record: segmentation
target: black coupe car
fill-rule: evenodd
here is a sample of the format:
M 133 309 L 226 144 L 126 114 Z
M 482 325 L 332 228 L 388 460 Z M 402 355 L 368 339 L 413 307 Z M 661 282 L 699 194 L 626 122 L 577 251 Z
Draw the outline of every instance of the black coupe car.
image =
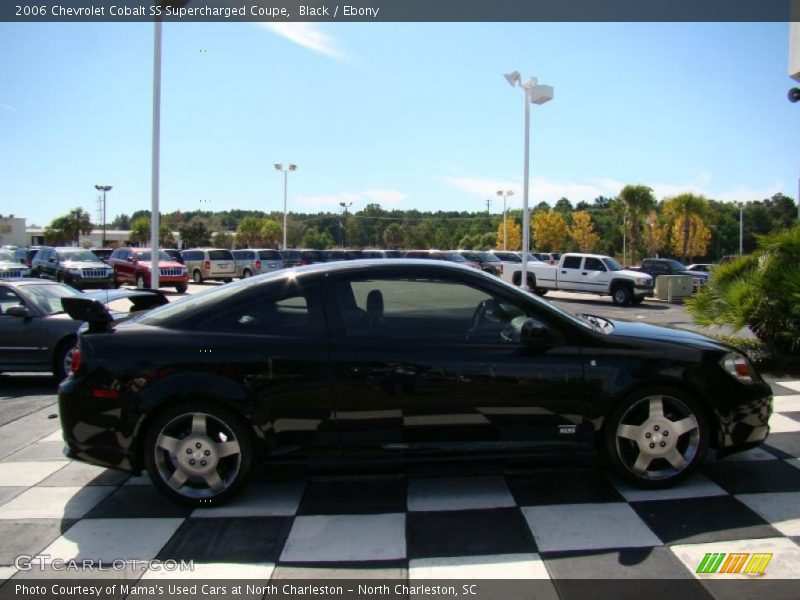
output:
M 158 489 L 174 500 L 200 507 L 222 503 L 242 488 L 255 465 L 265 460 L 306 462 L 332 456 L 363 460 L 378 458 L 430 460 L 446 456 L 594 452 L 598 447 L 621 476 L 643 487 L 663 487 L 682 480 L 701 462 L 709 445 L 722 455 L 752 447 L 767 438 L 772 392 L 742 353 L 713 339 L 693 333 L 590 316 L 575 317 L 530 294 L 479 271 L 451 263 L 419 260 L 367 260 L 313 265 L 253 277 L 190 296 L 119 324 L 112 323 L 101 306 L 86 300 L 71 301 L 70 313 L 90 321 L 89 331 L 81 335 L 70 375 L 59 388 L 61 426 L 71 458 L 136 472 L 146 468 Z

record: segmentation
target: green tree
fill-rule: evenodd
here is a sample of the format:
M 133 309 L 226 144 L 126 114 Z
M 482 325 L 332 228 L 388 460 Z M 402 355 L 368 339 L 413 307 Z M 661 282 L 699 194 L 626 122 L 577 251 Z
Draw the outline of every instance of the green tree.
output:
M 334 240 L 331 234 L 327 231 L 321 231 L 318 229 L 313 227 L 308 229 L 307 229 L 303 238 L 302 245 L 308 248 L 315 249 L 325 249 L 334 245 Z
M 702 223 L 708 212 L 708 200 L 703 196 L 690 193 L 684 193 L 664 201 L 663 212 L 669 221 L 673 230 L 673 239 L 678 236 L 679 242 L 673 246 L 684 260 L 688 259 L 690 255 L 690 244 L 693 230 L 696 230 L 697 224 Z
M 82 208 L 78 207 L 71 210 L 66 214 L 53 220 L 49 227 L 50 230 L 61 232 L 62 239 L 66 242 L 77 244 L 81 234 L 87 235 L 91 233 L 93 227 L 89 215 Z
M 148 217 L 138 217 L 131 223 L 131 227 L 129 239 L 134 244 L 141 245 L 149 241 L 150 237 L 150 221 Z
M 234 243 L 235 236 L 231 233 L 226 231 L 217 231 L 213 237 L 212 242 L 215 247 L 228 249 L 232 247 Z
M 188 222 L 181 225 L 178 229 L 184 248 L 192 248 L 210 245 L 210 233 L 205 219 L 199 216 L 193 216 Z
M 396 249 L 404 246 L 405 238 L 405 232 L 403 227 L 398 223 L 391 223 L 384 229 L 382 237 L 387 248 L 392 249 Z
M 168 224 L 161 222 L 159 224 L 159 243 L 160 247 L 170 247 L 174 246 L 175 242 L 175 237 L 171 229 Z
M 263 244 L 268 247 L 273 248 L 277 248 L 282 240 L 282 229 L 280 224 L 276 220 L 266 218 L 262 220 L 260 232 Z
M 644 185 L 626 185 L 620 192 L 619 197 L 624 204 L 627 210 L 627 216 L 631 240 L 631 250 L 632 262 L 636 262 L 636 252 L 639 247 L 639 228 L 643 217 L 655 208 L 657 202 L 652 189 Z
M 242 219 L 239 223 L 236 233 L 236 241 L 239 246 L 250 248 L 262 246 L 262 231 L 263 221 L 259 217 L 249 216 Z
M 480 235 L 478 243 L 477 248 L 481 250 L 489 250 L 495 248 L 497 239 L 497 233 L 489 231 Z

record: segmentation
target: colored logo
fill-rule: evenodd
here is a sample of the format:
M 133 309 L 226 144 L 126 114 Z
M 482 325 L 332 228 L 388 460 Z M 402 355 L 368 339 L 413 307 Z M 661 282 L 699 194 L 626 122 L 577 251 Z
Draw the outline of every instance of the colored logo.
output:
M 695 573 L 706 574 L 730 574 L 763 575 L 767 566 L 773 557 L 773 553 L 706 553 Z

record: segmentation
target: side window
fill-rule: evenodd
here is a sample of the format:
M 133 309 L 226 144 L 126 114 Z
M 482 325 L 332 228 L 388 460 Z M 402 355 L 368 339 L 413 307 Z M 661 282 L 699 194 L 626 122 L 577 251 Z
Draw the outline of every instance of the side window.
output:
M 198 326 L 198 330 L 219 332 L 301 337 L 306 336 L 317 336 L 325 334 L 325 325 L 322 304 L 317 293 L 313 290 L 304 292 L 290 291 L 268 297 L 259 297 L 224 311 L 207 319 Z
M 569 269 L 579 269 L 581 264 L 582 256 L 568 256 L 564 258 L 562 268 Z
M 261 251 L 259 254 L 261 260 L 280 260 L 280 257 L 277 251 Z
M 341 279 L 332 283 L 346 337 L 421 342 L 462 343 L 508 343 L 519 339 L 519 332 L 527 316 L 521 308 L 510 302 L 480 289 L 454 280 L 423 277 L 388 277 L 383 278 L 347 280 Z
M 603 272 L 607 270 L 600 259 L 592 257 L 587 257 L 584 264 L 584 270 L 595 271 L 599 271 Z
M 16 306 L 26 306 L 18 295 L 10 290 L 6 289 L 0 289 L 0 314 L 4 314 L 9 308 Z

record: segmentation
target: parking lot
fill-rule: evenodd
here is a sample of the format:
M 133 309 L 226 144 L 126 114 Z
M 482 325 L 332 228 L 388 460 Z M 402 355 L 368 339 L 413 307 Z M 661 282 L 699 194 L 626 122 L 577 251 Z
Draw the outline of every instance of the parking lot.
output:
M 533 462 L 413 464 L 393 467 L 290 468 L 273 466 L 259 471 L 245 494 L 224 507 L 191 511 L 168 502 L 143 478 L 66 460 L 62 455 L 54 380 L 42 375 L 0 374 L 0 577 L 16 579 L 64 575 L 25 557 L 46 556 L 43 562 L 79 560 L 193 561 L 194 571 L 165 573 L 170 577 L 239 579 L 362 578 L 416 581 L 428 579 L 537 579 L 552 583 L 548 597 L 570 597 L 557 581 L 571 579 L 698 579 L 697 588 L 719 576 L 694 573 L 707 553 L 772 553 L 763 579 L 798 578 L 800 560 L 800 381 L 771 381 L 776 397 L 771 436 L 763 447 L 719 461 L 710 456 L 700 473 L 676 488 L 655 492 L 634 489 L 611 477 L 602 465 Z M 683 307 L 650 300 L 637 307 L 614 307 L 608 298 L 554 294 L 550 299 L 571 312 L 586 312 L 676 326 L 691 326 Z M 147 581 L 166 574 L 143 563 L 115 573 L 114 577 Z M 772 598 L 796 597 L 796 587 L 770 588 Z M 80 578 L 109 578 L 108 572 L 83 571 Z M 191 285 L 189 294 L 217 284 Z

